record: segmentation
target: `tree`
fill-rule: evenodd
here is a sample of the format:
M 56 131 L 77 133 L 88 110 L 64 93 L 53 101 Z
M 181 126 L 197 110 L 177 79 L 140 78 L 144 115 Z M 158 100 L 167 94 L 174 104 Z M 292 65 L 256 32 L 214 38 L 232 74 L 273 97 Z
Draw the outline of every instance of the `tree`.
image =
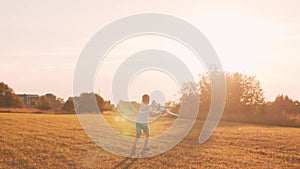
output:
M 189 82 L 187 82 L 183 84 L 182 88 L 179 93 L 181 94 L 181 98 L 180 99 L 181 101 L 185 100 L 191 95 L 199 95 L 199 87 L 197 83 Z
M 57 110 L 61 109 L 64 104 L 64 103 L 63 99 L 59 98 L 57 98 L 54 94 L 48 93 L 45 95 L 49 101 L 50 106 L 52 110 Z
M 130 101 L 126 101 L 120 100 L 119 103 L 118 102 L 116 109 L 117 107 L 118 112 L 128 117 L 133 114 L 137 114 L 140 106 L 140 103 L 134 101 L 128 102 Z
M 109 101 L 104 101 L 103 110 L 104 111 L 113 111 L 114 109 L 114 105 L 110 103 L 112 102 Z
M 242 110 L 246 112 L 262 112 L 262 107 L 264 103 L 264 100 L 263 91 L 260 85 L 260 82 L 253 76 L 242 75 L 242 93 L 241 98 Z
M 243 74 L 239 73 L 235 73 L 231 74 L 229 73 L 225 73 L 226 81 L 226 97 L 225 112 L 229 113 L 248 112 L 261 112 L 264 102 L 263 91 L 258 80 L 254 76 L 250 76 Z M 200 109 L 202 108 L 206 111 L 209 109 L 211 100 L 211 82 L 210 78 L 214 78 L 217 74 L 222 72 L 211 73 L 211 77 L 207 74 L 200 75 L 200 80 L 199 84 L 200 88 Z
M 168 110 L 174 113 L 179 114 L 180 112 L 181 106 L 181 102 L 179 101 L 180 102 L 172 101 L 167 101 L 165 105 Z
M 200 77 L 199 85 L 200 95 L 200 111 L 208 112 L 207 111 L 209 110 L 211 102 L 211 86 L 210 79 L 208 74 L 201 74 Z
M 295 101 L 291 99 L 286 95 L 278 95 L 274 101 L 267 105 L 266 111 L 270 113 L 279 115 L 280 114 L 285 113 L 291 115 L 300 115 L 300 112 L 299 101 Z
M 72 97 L 69 97 L 65 104 L 63 106 L 61 110 L 71 113 L 75 113 L 75 108 L 74 107 L 76 106 L 76 102 L 75 104 Z
M 75 97 L 73 98 L 74 100 L 78 105 L 77 109 L 75 110 L 79 113 L 84 113 L 88 112 L 97 113 L 100 111 L 102 113 L 105 111 L 114 109 L 113 108 L 113 104 L 112 106 L 109 101 L 105 101 L 100 95 L 92 93 L 82 93 L 79 97 Z
M 46 96 L 41 96 L 37 102 L 36 104 L 36 108 L 42 110 L 50 110 L 51 109 L 49 100 L 48 99 Z
M 14 92 L 8 85 L 2 82 L 0 84 L 0 107 L 16 107 L 20 108 L 25 107 L 23 102 Z
M 109 111 L 113 110 L 114 106 L 114 105 L 111 104 L 110 101 L 104 100 L 103 97 L 99 96 L 101 95 L 95 94 L 96 99 L 98 106 L 98 107 L 102 113 L 105 111 Z
M 186 117 L 188 117 L 191 113 L 192 112 L 198 112 L 199 108 L 199 87 L 197 83 L 191 82 L 186 82 L 182 85 L 182 89 L 179 91 L 180 97 L 180 99 L 178 100 L 165 102 L 167 103 L 165 105 L 168 110 L 174 113 L 178 114 L 180 113 Z

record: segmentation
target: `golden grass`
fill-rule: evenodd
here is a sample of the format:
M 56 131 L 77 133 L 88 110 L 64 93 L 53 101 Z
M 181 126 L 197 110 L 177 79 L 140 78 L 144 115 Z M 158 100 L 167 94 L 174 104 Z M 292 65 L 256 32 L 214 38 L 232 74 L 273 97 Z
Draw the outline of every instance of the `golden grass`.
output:
M 0 113 L 0 168 L 220 168 L 300 168 L 300 128 L 282 127 L 262 125 L 254 125 L 239 123 L 222 123 L 209 141 L 203 144 L 197 142 L 202 123 L 201 121 L 197 121 L 194 128 L 184 140 L 178 145 L 165 153 L 152 158 L 138 159 L 129 159 L 117 156 L 105 151 L 89 139 L 81 127 L 77 119 L 76 115 L 32 114 L 28 114 Z M 108 114 L 104 116 L 111 123 L 115 129 L 124 134 L 134 136 L 134 124 L 124 121 L 123 122 L 128 123 L 127 128 L 120 127 L 120 123 L 115 123 L 115 118 L 113 114 Z M 161 126 L 169 126 L 173 120 L 166 118 L 162 118 L 158 121 L 151 124 L 152 135 L 158 134 L 163 131 Z
M 57 113 L 57 112 L 50 110 L 41 110 L 33 108 L 8 108 L 0 107 L 0 112 L 4 113 L 8 112 L 6 113 L 24 113 L 39 114 L 53 114 Z

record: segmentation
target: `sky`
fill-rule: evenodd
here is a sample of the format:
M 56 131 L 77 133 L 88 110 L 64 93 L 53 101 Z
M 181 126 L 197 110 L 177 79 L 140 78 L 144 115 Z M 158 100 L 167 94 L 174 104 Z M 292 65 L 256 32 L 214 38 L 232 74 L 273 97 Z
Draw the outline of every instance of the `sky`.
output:
M 157 0 L 151 1 L 79 1 L 66 0 L 62 1 L 45 1 L 31 0 L 25 1 L 9 0 L 0 0 L 0 80 L 8 84 L 17 93 L 29 93 L 42 95 L 48 93 L 52 93 L 65 99 L 73 95 L 73 80 L 76 63 L 84 46 L 95 33 L 105 26 L 123 17 L 143 13 L 159 13 L 171 15 L 182 19 L 197 27 L 208 39 L 216 51 L 225 71 L 243 73 L 256 76 L 265 92 L 266 100 L 273 100 L 279 94 L 286 94 L 292 98 L 300 100 L 299 80 L 300 66 L 300 13 L 299 9 L 300 1 L 294 0 L 280 1 L 276 0 L 214 1 L 189 0 L 183 1 L 170 0 L 162 1 Z M 151 48 L 166 50 L 177 56 L 191 69 L 195 77 L 204 70 L 202 64 L 197 62 L 193 53 L 176 41 L 167 38 L 156 36 L 141 36 L 124 41 L 110 51 L 103 62 L 99 67 L 95 79 L 95 92 L 99 92 L 107 99 L 111 99 L 111 82 L 113 74 L 125 58 L 136 52 Z M 156 90 L 161 90 L 167 99 L 172 99 L 179 88 L 175 81 L 166 74 L 158 71 L 148 71 L 137 75 L 132 81 L 128 94 L 132 100 L 138 100 L 141 94 L 146 92 L 150 93 Z

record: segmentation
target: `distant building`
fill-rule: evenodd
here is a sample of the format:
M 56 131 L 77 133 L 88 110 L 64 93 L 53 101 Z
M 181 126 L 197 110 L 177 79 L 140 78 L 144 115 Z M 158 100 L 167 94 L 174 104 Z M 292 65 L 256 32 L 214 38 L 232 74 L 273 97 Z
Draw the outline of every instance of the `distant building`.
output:
M 34 108 L 35 105 L 39 98 L 39 96 L 35 94 L 17 94 L 17 95 L 24 103 L 26 108 Z

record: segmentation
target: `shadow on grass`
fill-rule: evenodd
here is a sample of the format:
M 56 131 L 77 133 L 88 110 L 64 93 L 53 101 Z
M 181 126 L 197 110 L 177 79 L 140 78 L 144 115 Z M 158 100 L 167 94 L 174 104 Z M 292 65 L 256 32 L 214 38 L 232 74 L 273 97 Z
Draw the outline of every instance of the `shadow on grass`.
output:
M 113 169 L 121 168 L 126 169 L 130 167 L 138 158 L 130 158 L 128 157 L 126 158 L 119 163 L 115 166 L 114 165 Z M 130 163 L 127 163 L 128 162 Z

